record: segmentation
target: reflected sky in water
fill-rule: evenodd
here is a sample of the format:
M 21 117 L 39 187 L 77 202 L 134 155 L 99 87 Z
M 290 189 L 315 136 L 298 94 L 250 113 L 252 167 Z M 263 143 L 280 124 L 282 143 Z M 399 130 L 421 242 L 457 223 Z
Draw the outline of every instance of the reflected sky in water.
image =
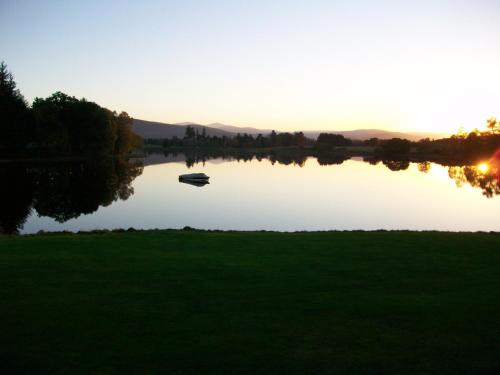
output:
M 145 160 L 144 172 L 132 182 L 134 194 L 126 200 L 118 200 L 106 207 L 100 207 L 96 212 L 60 223 L 48 217 L 38 217 L 34 210 L 20 233 L 33 233 L 38 231 L 81 230 L 124 228 L 181 228 L 188 226 L 201 229 L 294 231 L 299 230 L 409 229 L 418 230 L 481 231 L 499 231 L 500 196 L 486 198 L 481 189 L 462 182 L 458 188 L 456 180 L 450 178 L 449 167 L 431 163 L 426 165 L 411 163 L 407 169 L 394 171 L 399 166 L 379 164 L 373 165 L 355 158 L 338 165 L 320 165 L 316 159 L 309 157 L 302 166 L 273 163 L 267 159 L 242 162 L 231 160 L 214 159 L 188 168 L 182 157 L 167 157 L 155 155 Z M 179 174 L 201 172 L 210 176 L 210 184 L 201 187 L 178 183 Z

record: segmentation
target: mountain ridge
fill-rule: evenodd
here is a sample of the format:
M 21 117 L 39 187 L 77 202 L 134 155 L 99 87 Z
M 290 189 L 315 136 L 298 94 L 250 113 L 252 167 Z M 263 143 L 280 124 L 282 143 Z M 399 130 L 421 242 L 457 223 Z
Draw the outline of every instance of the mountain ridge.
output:
M 266 135 L 273 131 L 270 129 L 260 129 L 252 127 L 241 127 L 219 123 L 213 123 L 206 125 L 199 124 L 191 122 L 185 122 L 170 124 L 152 121 L 148 121 L 139 119 L 134 119 L 132 127 L 133 131 L 142 137 L 146 139 L 150 138 L 154 139 L 178 137 L 176 138 L 183 138 L 187 127 L 190 126 L 201 133 L 204 128 L 207 136 L 220 136 L 233 137 L 240 133 L 245 133 L 253 135 L 261 134 Z M 391 131 L 379 129 L 357 129 L 353 130 L 311 130 L 302 131 L 306 137 L 316 139 L 320 133 L 327 133 L 340 134 L 348 138 L 355 140 L 364 140 L 372 138 L 386 139 L 395 138 L 405 138 L 413 141 L 417 141 L 424 138 L 438 139 L 450 136 L 450 133 L 402 131 Z

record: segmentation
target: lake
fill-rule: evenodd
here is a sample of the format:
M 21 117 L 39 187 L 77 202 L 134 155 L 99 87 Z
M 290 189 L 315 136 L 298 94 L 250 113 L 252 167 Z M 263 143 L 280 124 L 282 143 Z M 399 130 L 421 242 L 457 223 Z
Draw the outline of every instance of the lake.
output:
M 298 231 L 305 230 L 374 230 L 379 229 L 469 231 L 500 231 L 500 187 L 500 176 L 489 165 L 469 166 L 445 166 L 435 163 L 417 163 L 401 161 L 365 161 L 361 158 L 344 159 L 307 157 L 296 158 L 214 157 L 191 157 L 181 154 L 175 155 L 153 154 L 144 158 L 127 161 L 87 162 L 77 162 L 0 165 L 3 181 L 14 181 L 2 187 L 2 226 L 4 232 L 35 233 L 39 231 L 72 231 L 100 229 L 133 228 L 139 229 L 191 227 L 201 229 Z M 179 174 L 201 172 L 210 176 L 210 183 L 200 187 L 178 182 Z

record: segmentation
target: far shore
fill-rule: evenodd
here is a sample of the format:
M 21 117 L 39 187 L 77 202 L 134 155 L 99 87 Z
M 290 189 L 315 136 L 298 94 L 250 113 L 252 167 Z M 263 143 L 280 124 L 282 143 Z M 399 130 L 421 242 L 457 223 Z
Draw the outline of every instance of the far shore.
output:
M 434 153 L 419 153 L 414 151 L 403 154 L 382 154 L 377 151 L 376 147 L 368 146 L 352 146 L 334 147 L 330 149 L 320 149 L 312 147 L 297 147 L 293 146 L 287 147 L 282 146 L 278 147 L 267 147 L 263 148 L 247 147 L 237 148 L 231 147 L 176 146 L 166 147 L 151 145 L 146 145 L 142 148 L 138 149 L 127 155 L 95 155 L 91 156 L 79 155 L 41 156 L 26 155 L 22 156 L 0 158 L 0 163 L 27 163 L 50 162 L 62 162 L 112 158 L 121 158 L 138 159 L 146 157 L 152 153 L 161 153 L 209 155 L 218 153 L 232 155 L 259 155 L 263 157 L 282 154 L 283 155 L 289 154 L 298 155 L 304 157 L 313 157 L 328 156 L 346 159 L 357 157 L 361 157 L 367 160 L 391 160 L 415 162 L 433 162 L 445 165 L 474 165 L 482 161 L 480 158 L 472 160 L 457 155 L 453 156 Z
M 243 154 L 247 155 L 254 154 L 263 156 L 284 153 L 294 154 L 314 157 L 327 155 L 345 158 L 362 157 L 367 159 L 382 160 L 401 160 L 413 162 L 434 162 L 447 165 L 473 165 L 481 160 L 471 160 L 457 155 L 453 156 L 436 153 L 425 153 L 411 152 L 403 154 L 383 154 L 377 151 L 376 147 L 370 146 L 350 146 L 336 147 L 329 149 L 320 149 L 312 147 L 293 147 L 240 148 L 202 147 L 200 146 L 166 147 L 151 145 L 145 145 L 142 151 L 135 156 L 140 157 L 144 157 L 151 153 L 159 152 L 168 153 L 186 153 L 209 154 L 215 152 L 220 152 L 230 154 Z

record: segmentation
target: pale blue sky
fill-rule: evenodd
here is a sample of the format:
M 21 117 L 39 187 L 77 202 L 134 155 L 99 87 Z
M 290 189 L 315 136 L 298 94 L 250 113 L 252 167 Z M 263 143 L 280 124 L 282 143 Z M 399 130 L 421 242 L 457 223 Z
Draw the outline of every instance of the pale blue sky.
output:
M 167 122 L 193 121 L 201 123 L 222 122 L 237 125 L 291 130 L 373 128 L 454 131 L 461 125 L 470 128 L 483 125 L 485 118 L 500 115 L 500 0 L 436 0 L 406 1 L 402 0 L 296 1 L 47 1 L 0 0 L 0 58 L 7 62 L 25 96 L 30 100 L 37 96 L 47 96 L 59 90 L 78 97 L 85 97 L 111 109 L 124 110 L 134 117 Z

